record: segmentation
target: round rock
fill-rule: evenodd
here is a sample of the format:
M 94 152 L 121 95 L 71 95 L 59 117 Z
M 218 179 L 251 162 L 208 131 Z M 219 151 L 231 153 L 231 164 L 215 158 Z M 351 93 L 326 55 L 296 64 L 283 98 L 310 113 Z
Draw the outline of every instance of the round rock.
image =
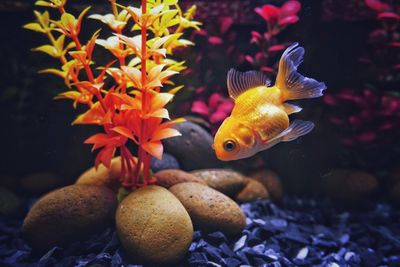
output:
M 151 161 L 151 170 L 155 173 L 162 170 L 169 169 L 180 169 L 180 167 L 178 161 L 172 155 L 165 153 L 164 153 L 161 160 L 157 159 L 153 157 Z
M 182 135 L 178 137 L 165 139 L 163 142 L 165 151 L 170 154 L 172 154 L 179 162 L 183 170 L 189 171 L 197 169 L 212 168 L 220 166 L 221 164 L 216 157 L 213 148 L 212 150 L 213 139 L 210 133 L 208 132 L 200 126 L 191 122 L 185 122 L 174 125 L 174 126 Z
M 195 176 L 202 179 L 211 187 L 233 198 L 238 192 L 244 188 L 245 184 L 245 177 L 239 173 L 235 171 L 228 169 L 204 169 L 202 170 L 198 170 L 191 172 Z
M 357 170 L 353 169 L 337 169 L 325 175 L 322 179 L 322 186 L 323 190 L 327 193 L 327 195 L 335 199 L 340 200 L 351 203 L 352 202 L 356 202 L 365 198 L 371 195 L 377 191 L 379 185 L 377 179 L 372 175 L 364 171 Z
M 163 266 L 178 262 L 185 254 L 192 241 L 193 229 L 191 220 L 186 210 L 177 198 L 165 188 L 158 186 L 146 186 L 131 193 L 122 201 L 117 210 L 116 217 L 116 226 L 118 235 L 125 250 L 133 258 L 151 264 L 151 266 L 159 265 Z
M 229 234 L 237 234 L 241 233 L 245 226 L 245 217 L 238 204 L 225 195 L 205 185 L 190 182 L 188 183 L 180 183 L 171 187 L 170 190 L 182 203 L 188 212 L 196 228 L 207 232 L 220 231 Z
M 32 207 L 28 213 L 23 223 L 22 230 L 23 236 L 34 249 L 40 252 L 46 251 L 54 246 L 61 246 L 71 241 L 80 240 L 104 228 L 114 217 L 117 201 L 114 192 L 105 187 L 82 185 L 71 185 L 51 192 L 39 199 Z
M 283 197 L 283 187 L 281 182 L 277 174 L 274 172 L 270 170 L 263 169 L 249 174 L 250 177 L 258 181 L 264 185 L 268 192 L 272 200 L 277 201 L 281 201 Z
M 260 199 L 264 199 L 269 198 L 269 193 L 263 184 L 258 181 L 250 178 L 246 180 L 246 184 L 245 186 L 239 193 L 236 197 L 236 200 L 241 203 L 255 201 L 253 200 Z
M 120 185 L 121 167 L 121 157 L 114 157 L 111 162 L 110 168 L 105 167 L 103 164 L 99 165 L 97 169 L 94 166 L 86 171 L 77 179 L 76 184 L 93 185 L 104 186 L 109 188 L 115 192 L 119 189 Z
M 154 175 L 157 179 L 157 185 L 159 185 L 166 188 L 169 188 L 174 185 L 179 183 L 186 182 L 194 182 L 203 184 L 207 184 L 204 180 L 199 178 L 192 174 L 178 169 L 165 169 L 167 170 L 162 170 L 158 172 Z

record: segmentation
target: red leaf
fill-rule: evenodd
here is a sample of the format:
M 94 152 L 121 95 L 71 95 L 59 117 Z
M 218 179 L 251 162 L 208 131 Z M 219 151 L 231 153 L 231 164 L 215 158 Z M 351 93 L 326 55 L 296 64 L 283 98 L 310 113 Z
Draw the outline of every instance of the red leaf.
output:
M 129 138 L 133 140 L 134 138 L 131 130 L 123 126 L 118 126 L 111 129 L 111 130 L 125 137 Z
M 209 98 L 208 101 L 208 105 L 210 109 L 215 110 L 222 99 L 223 98 L 221 94 L 217 93 L 213 93 Z
M 400 16 L 397 14 L 393 12 L 383 12 L 378 15 L 378 19 L 381 20 L 400 20 Z
M 365 132 L 359 135 L 358 135 L 357 139 L 361 142 L 370 142 L 376 139 L 376 137 L 377 137 L 375 132 L 369 131 L 371 132 Z
M 228 31 L 230 27 L 231 27 L 233 23 L 233 19 L 232 17 L 224 16 L 219 18 L 220 28 L 220 32 L 223 34 Z
M 208 38 L 208 42 L 213 45 L 219 45 L 223 43 L 223 41 L 220 37 L 214 36 L 212 36 Z
M 268 49 L 268 51 L 273 52 L 277 51 L 281 51 L 285 49 L 285 46 L 283 45 L 272 45 L 274 46 L 270 46 Z
M 301 3 L 297 1 L 288 1 L 280 8 L 281 16 L 282 17 L 283 17 L 295 15 L 301 10 Z
M 255 8 L 255 12 L 261 16 L 265 20 L 269 23 L 273 25 L 274 25 L 277 23 L 279 15 L 280 15 L 280 10 L 276 7 L 272 5 L 267 5 L 269 4 L 265 5 L 260 8 Z
M 254 60 L 253 59 L 250 55 L 246 55 L 245 58 L 246 61 L 252 64 L 254 64 Z
M 209 110 L 206 104 L 202 101 L 195 101 L 192 103 L 192 107 L 191 110 L 193 113 L 197 113 L 201 115 L 207 116 L 209 112 Z
M 378 13 L 383 12 L 390 10 L 390 6 L 389 5 L 378 0 L 365 0 L 366 5 L 370 8 L 373 9 L 378 12 Z
M 273 68 L 268 67 L 264 66 L 265 67 L 261 67 L 261 70 L 267 73 L 274 73 L 274 72 Z
M 291 16 L 288 16 L 283 18 L 279 20 L 279 25 L 282 26 L 286 26 L 292 24 L 293 24 L 299 21 L 299 17 L 295 15 Z
M 152 156 L 160 160 L 162 159 L 163 149 L 163 147 L 160 141 L 152 141 L 142 145 L 142 148 L 148 153 Z
M 223 121 L 228 115 L 227 113 L 222 111 L 220 111 L 213 113 L 210 117 L 210 122 L 213 123 L 218 123 Z
M 95 166 L 98 167 L 100 163 L 104 164 L 107 168 L 110 168 L 111 163 L 111 159 L 113 158 L 116 148 L 112 146 L 107 146 L 101 150 L 98 154 L 95 161 Z

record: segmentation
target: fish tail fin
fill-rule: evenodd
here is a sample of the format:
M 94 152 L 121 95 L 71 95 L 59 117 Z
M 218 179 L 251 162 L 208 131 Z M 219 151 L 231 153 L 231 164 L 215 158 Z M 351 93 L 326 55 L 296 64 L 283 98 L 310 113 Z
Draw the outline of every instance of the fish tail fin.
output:
M 301 63 L 305 52 L 303 47 L 298 46 L 298 43 L 295 43 L 286 49 L 281 58 L 279 64 L 278 77 L 277 75 L 276 85 L 282 92 L 284 101 L 289 100 L 310 98 L 314 98 L 322 96 L 326 86 L 323 82 L 319 82 L 314 79 L 302 76 L 301 74 L 297 72 L 297 68 Z
M 285 131 L 288 132 L 282 137 L 282 141 L 286 142 L 294 140 L 303 135 L 307 134 L 312 131 L 314 127 L 314 123 L 309 121 L 295 120 L 289 126 Z

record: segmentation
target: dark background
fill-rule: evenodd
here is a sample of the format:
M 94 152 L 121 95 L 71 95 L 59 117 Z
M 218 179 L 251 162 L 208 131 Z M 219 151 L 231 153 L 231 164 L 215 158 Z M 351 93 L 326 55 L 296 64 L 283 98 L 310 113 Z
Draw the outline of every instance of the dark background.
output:
M 43 54 L 31 52 L 30 49 L 45 43 L 45 38 L 37 33 L 22 29 L 22 25 L 33 21 L 33 1 L 1 1 L 0 6 L 0 31 L 2 36 L 0 46 L 0 91 L 1 153 L 0 174 L 17 178 L 34 172 L 49 171 L 57 173 L 65 179 L 71 181 L 83 170 L 93 164 L 93 156 L 88 145 L 82 143 L 85 138 L 95 131 L 96 127 L 69 125 L 78 113 L 73 109 L 71 102 L 62 100 L 54 102 L 53 97 L 64 90 L 65 86 L 61 80 L 54 76 L 37 74 L 38 70 L 56 65 L 55 60 Z M 368 34 L 378 24 L 368 12 L 358 20 L 352 21 L 336 19 L 324 21 L 322 14 L 324 1 L 309 1 L 302 1 L 302 10 L 299 14 L 301 21 L 284 32 L 290 39 L 299 41 L 306 48 L 306 56 L 301 70 L 309 76 L 325 82 L 330 93 L 345 86 L 357 86 L 366 78 L 359 75 L 356 69 L 360 66 L 358 60 Z M 357 162 L 352 155 L 352 151 L 340 145 L 334 133 L 343 130 L 326 123 L 327 110 L 323 107 L 322 99 L 301 103 L 305 111 L 301 116 L 316 121 L 318 126 L 314 132 L 296 144 L 283 144 L 271 150 L 265 157 L 272 167 L 277 168 L 282 164 L 297 173 L 315 170 L 314 176 L 323 175 L 335 166 L 357 166 Z M 249 45 L 250 31 L 255 29 L 263 30 L 264 22 L 253 12 L 253 8 L 267 1 L 243 1 L 253 7 L 242 12 L 233 27 L 240 35 L 237 44 L 243 52 L 252 51 L 253 47 Z M 368 163 L 362 167 L 376 171 L 380 171 L 392 168 L 399 162 L 398 153 L 393 149 L 399 144 L 388 144 L 364 156 Z M 104 13 L 108 8 L 108 1 L 70 1 L 69 5 L 74 10 L 81 10 L 88 2 L 94 4 L 91 13 Z M 83 35 L 91 33 L 98 24 L 89 20 L 83 24 Z M 198 19 L 206 25 L 212 22 L 212 14 L 200 14 Z M 211 5 L 211 1 L 196 1 L 200 5 Z M 190 52 L 195 53 L 202 49 L 201 43 Z M 189 91 L 197 85 L 187 84 Z M 398 87 L 398 83 L 392 83 L 387 86 Z M 183 1 L 182 4 L 189 4 L 194 1 Z M 225 77 L 221 75 L 220 80 L 224 81 Z M 250 68 L 244 64 L 243 68 Z M 278 3 L 283 1 L 272 1 Z

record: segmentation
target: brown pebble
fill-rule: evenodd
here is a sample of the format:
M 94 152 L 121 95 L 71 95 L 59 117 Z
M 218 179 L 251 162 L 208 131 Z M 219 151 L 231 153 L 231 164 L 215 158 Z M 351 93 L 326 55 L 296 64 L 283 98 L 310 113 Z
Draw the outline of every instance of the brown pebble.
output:
M 134 260 L 152 264 L 148 266 L 163 266 L 176 263 L 184 256 L 192 241 L 193 229 L 191 220 L 186 210 L 177 198 L 165 188 L 153 185 L 141 188 L 131 193 L 122 201 L 117 210 L 116 217 L 116 226 L 118 235 L 123 246 L 126 251 Z
M 55 246 L 62 246 L 72 241 L 81 240 L 98 231 L 103 229 L 107 224 L 113 220 L 117 203 L 115 193 L 105 187 L 84 185 L 71 185 L 51 192 L 45 195 L 36 202 L 31 208 L 23 222 L 22 231 L 23 236 L 34 249 L 42 253 Z
M 372 175 L 364 171 L 353 169 L 337 169 L 325 175 L 322 179 L 322 186 L 323 190 L 327 193 L 327 195 L 335 199 L 344 201 L 349 202 L 356 202 L 370 196 L 377 191 L 379 185 L 377 179 Z
M 253 178 L 263 184 L 268 191 L 269 194 L 272 200 L 277 201 L 281 201 L 283 198 L 284 193 L 283 191 L 283 187 L 281 181 L 276 173 L 270 170 L 263 169 L 249 174 L 250 177 Z
M 209 186 L 226 195 L 233 197 L 245 186 L 245 177 L 241 174 L 235 171 L 228 169 L 203 169 L 190 172 L 197 177 L 203 179 Z
M 241 203 L 255 201 L 253 200 L 260 199 L 264 199 L 269 198 L 269 193 L 263 184 L 256 180 L 251 178 L 247 178 L 249 179 L 246 179 L 246 184 L 245 186 L 239 193 L 236 197 L 236 200 Z
M 207 184 L 204 180 L 199 178 L 192 174 L 178 169 L 165 169 L 167 170 L 162 170 L 158 172 L 154 175 L 157 179 L 157 185 L 159 185 L 166 188 L 169 188 L 174 185 L 179 183 L 186 182 L 194 182 L 203 184 Z
M 205 185 L 189 182 L 187 183 L 180 183 L 171 187 L 170 190 L 182 203 L 188 212 L 194 224 L 197 229 L 209 232 L 216 231 L 221 231 L 227 234 L 238 234 L 242 232 L 245 226 L 245 216 L 237 203 L 225 195 Z
M 110 168 L 105 167 L 103 164 L 99 165 L 97 169 L 93 167 L 84 172 L 77 180 L 75 183 L 78 184 L 95 185 L 104 186 L 109 188 L 115 192 L 117 192 L 120 187 L 121 165 L 121 157 L 114 157 L 111 162 Z

